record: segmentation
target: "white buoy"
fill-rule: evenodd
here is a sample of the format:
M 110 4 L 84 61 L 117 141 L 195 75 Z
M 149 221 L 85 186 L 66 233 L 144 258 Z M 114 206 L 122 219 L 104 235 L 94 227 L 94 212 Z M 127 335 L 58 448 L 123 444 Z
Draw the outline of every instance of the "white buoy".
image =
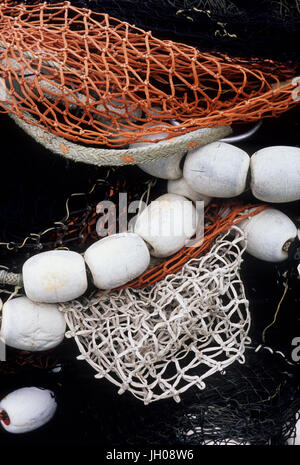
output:
M 288 146 L 272 146 L 261 149 L 252 156 L 250 165 L 251 169 L 251 187 L 253 195 L 262 201 L 275 203 L 290 202 L 300 199 L 300 148 Z
M 247 252 L 257 258 L 263 260 L 270 262 L 280 262 L 285 260 L 288 256 L 287 252 L 282 248 L 289 240 L 293 240 L 297 234 L 297 228 L 287 215 L 278 210 L 271 208 L 261 212 L 256 215 L 241 222 L 238 226 L 245 231 L 247 243 Z
M 33 351 L 41 351 L 50 349 L 55 347 L 62 342 L 65 333 L 66 325 L 63 314 L 58 310 L 58 306 L 54 304 L 43 304 L 34 302 L 25 297 L 17 297 L 6 302 L 3 307 L 2 315 L 1 334 L 6 345 L 20 350 Z
M 183 175 L 189 186 L 195 191 L 210 197 L 219 197 L 228 198 L 238 196 L 245 190 L 250 161 L 248 154 L 244 151 L 230 144 L 223 142 L 213 142 L 188 153 L 184 164 Z
M 84 260 L 80 254 L 72 251 L 58 250 L 54 250 L 41 253 L 33 256 L 26 261 L 23 266 L 23 279 L 25 292 L 28 298 L 36 302 L 51 303 L 65 302 L 76 298 L 82 295 L 87 289 L 87 278 Z
M 162 179 L 179 179 L 182 175 L 182 170 L 180 166 L 181 161 L 183 157 L 186 152 L 184 150 L 167 157 L 157 159 L 157 160 L 142 164 L 138 164 L 138 167 L 147 173 L 155 177 Z
M 179 178 L 181 179 L 175 180 L 169 180 L 167 184 L 167 189 L 169 194 L 170 193 L 177 194 L 185 197 L 195 202 L 199 201 L 203 201 L 204 202 L 204 206 L 206 206 L 210 203 L 211 199 L 211 197 L 206 196 L 193 190 L 187 183 L 184 177 Z
M 0 403 L 0 412 L 6 416 L 7 416 L 7 420 L 1 420 L 2 427 L 7 431 L 11 433 L 26 433 L 34 430 L 46 424 L 53 416 L 57 408 L 57 404 L 53 392 L 49 390 L 35 387 L 25 387 L 12 392 L 2 399 Z
M 88 248 L 84 255 L 85 260 L 92 273 L 94 284 L 100 289 L 112 289 L 123 285 L 142 274 L 148 268 L 150 261 L 150 255 L 146 244 L 137 234 L 131 233 L 121 233 L 108 236 L 99 240 Z
M 186 149 L 183 149 L 171 155 L 164 156 L 163 152 L 163 148 L 161 148 L 162 152 L 161 157 L 157 160 L 136 165 L 141 169 L 148 174 L 158 178 L 165 179 L 179 179 L 182 175 L 182 170 L 180 166 L 181 161 L 186 152 Z M 144 137 L 150 142 L 145 142 L 133 143 L 129 145 L 129 148 L 145 148 L 153 145 L 153 141 L 165 138 L 168 136 L 167 127 L 165 132 L 157 134 L 151 134 Z M 161 142 L 156 143 L 158 149 L 159 149 Z M 177 125 L 176 121 L 174 121 L 174 125 Z M 156 127 L 155 125 L 150 127 Z
M 196 230 L 197 220 L 197 215 L 196 210 L 192 202 L 183 197 L 176 194 L 166 194 L 159 197 L 148 205 L 137 218 L 134 229 L 134 232 L 140 235 L 151 247 L 150 254 L 156 257 L 167 257 L 174 254 L 182 248 L 194 234 Z

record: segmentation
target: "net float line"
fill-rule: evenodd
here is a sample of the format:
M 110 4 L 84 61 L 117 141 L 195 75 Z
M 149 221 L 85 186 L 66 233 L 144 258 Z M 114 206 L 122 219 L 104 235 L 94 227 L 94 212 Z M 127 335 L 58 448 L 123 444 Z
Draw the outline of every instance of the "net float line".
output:
M 221 203 L 216 202 L 212 203 L 207 206 L 205 210 L 205 218 L 204 233 L 193 240 L 186 246 L 170 258 L 162 260 L 158 265 L 154 266 L 150 264 L 150 268 L 136 279 L 116 289 L 133 288 L 137 289 L 146 287 L 158 282 L 166 276 L 177 272 L 190 260 L 208 252 L 215 239 L 222 233 L 226 232 L 233 226 L 248 218 L 257 214 L 269 207 L 263 204 L 259 205 L 243 205 L 241 201 L 233 200 Z M 45 245 L 48 250 L 51 243 L 53 248 L 67 248 L 72 244 L 75 248 L 99 239 L 96 232 L 96 225 L 99 218 L 96 209 L 86 217 L 86 209 L 80 213 L 76 212 L 74 216 L 69 216 L 62 228 L 55 229 L 49 228 Z M 17 283 L 22 286 L 22 275 L 19 273 L 12 273 L 2 270 L 0 280 L 4 285 L 14 285 Z M 111 191 L 111 199 L 115 194 L 117 189 Z M 95 295 L 102 295 L 104 291 L 100 291 Z M 81 218 L 85 216 L 84 227 Z M 108 231 L 108 236 L 114 231 Z M 77 238 L 80 233 L 80 239 Z
M 14 114 L 27 123 L 36 125 L 56 135 L 78 143 L 98 146 L 121 147 L 130 143 L 146 141 L 148 135 L 163 133 L 157 140 L 171 139 L 205 127 L 228 125 L 238 121 L 255 121 L 266 116 L 276 116 L 296 104 L 297 99 L 293 99 L 293 84 L 294 68 L 271 61 L 237 59 L 221 54 L 202 53 L 194 47 L 166 40 L 155 39 L 152 34 L 110 16 L 75 7 L 68 2 L 53 4 L 41 3 L 34 5 L 5 1 L 0 3 L 0 73 L 2 77 L 1 102 L 2 111 Z M 175 127 L 168 121 L 175 118 L 180 124 Z M 30 113 L 35 122 L 26 118 L 26 112 Z
M 218 203 L 213 203 L 207 206 L 205 210 L 205 218 L 204 233 L 192 242 L 192 239 L 189 245 L 184 247 L 177 253 L 170 258 L 164 260 L 159 264 L 149 269 L 138 278 L 114 290 L 129 288 L 139 289 L 150 286 L 158 282 L 165 277 L 179 271 L 188 261 L 208 252 L 214 241 L 220 234 L 226 232 L 233 226 L 248 218 L 257 214 L 269 207 L 266 205 L 243 205 L 240 201 L 223 202 L 223 206 Z M 99 291 L 96 295 L 101 296 L 104 291 Z

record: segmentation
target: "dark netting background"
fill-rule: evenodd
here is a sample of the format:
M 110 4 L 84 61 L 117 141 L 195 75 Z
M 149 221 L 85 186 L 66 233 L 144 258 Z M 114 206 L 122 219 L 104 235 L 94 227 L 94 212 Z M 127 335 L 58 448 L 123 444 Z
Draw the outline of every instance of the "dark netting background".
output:
M 296 248 L 288 261 L 281 265 L 261 262 L 245 254 L 242 272 L 246 293 L 250 301 L 252 349 L 247 349 L 245 365 L 234 364 L 225 371 L 207 379 L 207 388 L 203 391 L 192 389 L 182 396 L 182 403 L 176 404 L 172 399 L 145 406 L 127 393 L 119 397 L 115 387 L 105 380 L 96 380 L 92 369 L 83 361 L 76 360 L 78 350 L 74 340 L 66 340 L 56 349 L 39 355 L 20 352 L 7 348 L 7 362 L 0 362 L 1 397 L 12 390 L 27 385 L 38 385 L 54 389 L 58 398 L 58 412 L 52 421 L 39 430 L 28 434 L 15 436 L 1 431 L 0 436 L 7 443 L 31 444 L 94 445 L 177 445 L 188 446 L 231 439 L 243 444 L 283 444 L 293 432 L 300 404 L 299 385 L 299 362 L 292 359 L 292 341 L 300 335 L 299 308 L 299 282 L 295 270 L 298 261 Z M 75 193 L 88 193 L 96 183 L 95 188 L 91 194 L 70 197 L 69 205 L 69 217 L 81 218 L 80 223 L 75 221 L 71 244 L 77 250 L 85 250 L 84 231 L 91 218 L 93 205 L 104 195 L 111 194 L 111 187 L 98 179 L 105 179 L 109 169 L 69 162 L 48 152 L 29 138 L 6 116 L 1 116 L 0 128 L 3 145 L 2 166 L 3 175 L 0 190 L 1 242 L 11 242 L 9 251 L 5 245 L 0 246 L 1 264 L 18 271 L 21 263 L 35 251 L 51 248 L 51 231 L 42 236 L 34 236 L 20 248 L 12 244 L 20 246 L 29 233 L 40 233 L 54 225 L 56 234 L 59 230 L 64 244 L 63 225 L 53 223 L 66 219 L 66 199 Z M 238 144 L 250 154 L 261 147 L 274 144 L 299 145 L 300 112 L 297 108 L 274 120 L 265 121 L 254 137 Z M 149 181 L 153 179 L 135 167 L 122 167 L 111 170 L 109 179 L 117 186 L 130 186 L 131 195 L 138 198 L 147 188 Z M 299 201 L 278 206 L 300 225 Z M 165 191 L 166 182 L 159 179 L 151 189 L 151 198 Z M 289 289 L 283 301 L 274 324 L 270 326 L 282 295 L 287 277 L 289 281 Z M 242 197 L 245 203 L 256 202 L 248 191 Z M 8 294 L 1 292 L 1 298 L 6 299 Z M 261 337 L 265 329 L 265 341 Z M 253 351 L 262 344 L 258 352 Z
M 242 2 L 235 0 L 95 0 L 72 0 L 71 4 L 99 12 L 103 12 L 147 30 L 152 30 L 157 37 L 163 39 L 171 39 L 198 47 L 202 51 L 217 51 L 235 56 L 272 58 L 285 61 L 290 60 L 298 62 L 299 54 L 299 47 L 298 32 L 300 24 L 300 0 L 265 0 L 255 1 L 247 0 Z M 25 4 L 39 3 L 35 0 L 25 0 Z M 48 0 L 48 3 L 57 3 L 57 0 Z

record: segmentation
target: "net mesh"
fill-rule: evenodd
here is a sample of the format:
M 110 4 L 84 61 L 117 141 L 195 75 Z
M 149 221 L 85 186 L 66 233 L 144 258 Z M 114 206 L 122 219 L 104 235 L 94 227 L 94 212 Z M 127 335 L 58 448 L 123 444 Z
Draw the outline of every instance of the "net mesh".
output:
M 246 347 L 244 364 L 234 363 L 221 372 L 217 371 L 205 378 L 206 389 L 200 390 L 194 385 L 180 395 L 182 401 L 178 404 L 167 398 L 146 407 L 128 392 L 116 397 L 110 382 L 92 380 L 94 369 L 83 360 L 75 362 L 73 357 L 79 349 L 73 338 L 66 340 L 60 353 L 49 354 L 63 364 L 62 402 L 65 407 L 71 403 L 68 422 L 63 423 L 70 441 L 94 444 L 99 443 L 99 431 L 105 443 L 136 445 L 174 444 L 195 445 L 209 442 L 215 444 L 232 441 L 242 444 L 284 444 L 289 437 L 293 436 L 299 408 L 299 375 L 296 364 L 292 367 L 280 356 L 261 350 L 257 353 Z M 54 247 L 65 246 L 75 250 L 82 251 L 97 238 L 96 223 L 99 218 L 95 210 L 100 199 L 113 199 L 117 204 L 119 192 L 127 192 L 131 199 L 140 199 L 149 189 L 149 177 L 141 173 L 139 183 L 134 182 L 137 167 L 101 169 L 102 178 L 95 183 L 90 180 L 85 193 L 72 195 L 66 205 L 66 214 L 42 235 L 37 234 L 39 229 L 24 242 L 24 236 L 12 226 L 4 231 L 8 242 L 1 245 L 1 261 L 18 271 L 26 258 L 42 250 L 49 250 Z M 276 275 L 266 290 L 263 274 L 269 275 L 271 270 L 262 268 L 261 276 L 258 280 L 261 288 L 256 291 L 262 298 L 258 301 L 253 287 L 258 288 L 254 278 L 257 274 L 257 264 L 253 265 L 252 275 L 248 262 L 244 276 L 247 295 L 251 292 L 251 306 L 252 332 L 256 338 L 268 321 L 261 327 L 257 328 L 258 313 L 271 313 L 269 296 L 275 291 L 271 287 L 276 285 Z M 215 238 L 235 223 L 241 216 L 247 205 L 229 203 L 224 205 L 214 202 L 205 215 L 216 225 Z M 25 373 L 33 369 L 40 374 L 42 365 L 47 370 L 47 356 L 36 361 L 28 354 L 21 353 L 18 359 L 21 363 L 17 366 L 15 353 L 5 362 L 0 363 L 1 372 L 6 374 Z M 162 193 L 164 184 L 159 181 L 155 186 L 151 185 L 149 201 Z M 291 322 L 295 315 L 290 315 L 296 304 L 290 303 L 287 332 L 292 338 Z M 267 337 L 267 342 L 276 346 L 278 338 Z M 199 365 L 195 370 L 200 376 L 203 372 Z M 228 210 L 229 206 L 238 209 L 233 213 Z M 74 405 L 81 405 L 80 411 L 74 410 Z M 85 426 L 84 430 L 77 427 L 79 423 Z M 85 165 L 85 170 L 90 174 L 90 168 Z M 213 224 L 207 232 L 215 230 Z M 242 312 L 247 312 L 243 303 Z M 28 227 L 32 228 L 30 217 Z M 55 361 L 51 358 L 51 368 Z M 5 376 L 6 383 L 11 378 Z M 132 413 L 129 419 L 128 410 Z
M 92 383 L 88 365 L 84 361 L 75 363 L 73 347 L 64 344 L 64 350 L 59 359 L 64 361 L 64 372 L 67 377 L 61 387 L 64 410 L 59 419 L 64 419 L 63 428 L 55 423 L 55 428 L 71 442 L 99 444 L 99 435 L 111 444 L 175 444 L 194 445 L 207 443 L 220 444 L 234 441 L 240 444 L 285 444 L 288 438 L 295 436 L 295 424 L 299 417 L 299 366 L 292 366 L 271 353 L 245 351 L 245 364 L 233 363 L 223 371 L 215 373 L 205 379 L 206 389 L 200 391 L 196 386 L 191 386 L 181 397 L 181 403 L 175 404 L 171 398 L 152 403 L 151 408 L 146 407 L 131 396 L 124 395 L 116 398 L 110 383 Z M 249 10 L 260 13 L 252 1 L 243 11 L 233 2 L 186 1 L 180 2 L 169 0 L 160 2 L 129 0 L 92 1 L 76 0 L 71 3 L 81 6 L 87 6 L 101 12 L 106 12 L 147 29 L 152 29 L 162 36 L 165 30 L 169 39 L 171 29 L 175 40 L 190 40 L 202 50 L 209 48 L 241 52 L 247 56 L 254 51 L 254 57 L 268 52 L 268 56 L 294 56 L 298 34 L 288 47 L 281 44 L 280 35 L 273 32 L 285 29 L 287 35 L 298 29 L 299 6 L 297 1 L 267 2 L 269 11 L 261 10 L 267 20 L 272 17 L 273 25 L 269 20 L 259 27 L 253 16 L 247 16 Z M 91 240 L 97 240 L 94 228 L 97 220 L 94 208 L 106 189 L 107 194 L 112 193 L 110 183 L 101 182 L 94 188 L 99 198 L 94 198 L 92 193 L 71 197 L 69 205 L 70 209 L 61 221 L 40 232 L 39 225 L 30 236 L 23 236 L 23 221 L 19 222 L 19 215 L 11 232 L 9 221 L 1 227 L 1 263 L 18 272 L 22 262 L 32 254 L 55 247 L 66 246 L 82 251 Z M 250 280 L 247 285 L 247 296 L 251 290 L 252 306 L 252 320 L 257 318 L 257 310 L 270 313 L 270 297 L 276 287 L 276 281 L 266 289 L 263 274 L 258 298 Z M 290 299 L 287 306 L 279 316 L 280 334 L 284 315 L 288 321 L 286 338 L 294 334 L 292 328 L 299 299 L 295 281 L 293 285 L 294 300 Z M 49 367 L 47 359 L 33 361 L 30 354 L 21 353 L 19 359 L 20 363 L 16 370 L 25 370 L 30 364 L 45 369 Z M 213 20 L 196 9 L 208 8 L 215 14 L 211 29 L 199 27 L 204 22 Z M 0 369 L 12 374 L 16 355 L 9 354 L 9 363 L 0 363 Z M 148 187 L 143 181 L 139 187 L 135 182 L 130 182 L 130 189 L 137 197 Z M 109 176 L 112 185 L 125 185 L 119 170 Z M 267 342 L 276 345 L 280 337 L 272 332 L 274 325 L 267 334 Z M 8 221 L 15 214 L 5 204 L 0 213 Z M 237 38 L 228 36 L 235 33 L 233 17 L 239 15 L 240 26 L 236 24 L 240 31 Z M 229 21 L 225 27 L 228 35 L 223 34 L 224 26 L 216 24 L 222 16 Z M 19 210 L 26 222 L 30 221 L 20 200 Z M 208 213 L 221 221 L 213 212 L 219 211 L 211 209 Z M 71 403 L 70 399 L 74 400 L 67 415 L 65 409 Z M 13 76 L 10 86 L 14 89 L 16 78 Z M 42 208 L 35 222 L 41 222 Z M 7 383 L 9 377 L 5 376 L 1 381 Z M 78 428 L 79 423 L 84 425 L 84 429 Z M 39 3 L 28 0 L 24 3 Z M 168 13 L 173 20 L 168 21 Z M 80 404 L 79 410 L 73 408 Z M 260 7 L 267 3 L 262 1 Z M 73 339 L 64 342 L 72 343 Z
M 132 201 L 139 201 L 143 199 L 149 202 L 165 191 L 165 183 L 159 183 L 156 187 L 156 180 L 150 179 L 148 175 L 140 175 L 139 183 L 131 183 L 136 174 L 128 169 L 102 168 L 103 177 L 91 184 L 89 190 L 85 193 L 74 193 L 67 199 L 65 208 L 66 212 L 63 218 L 41 231 L 34 232 L 16 241 L 9 240 L 0 242 L 1 264 L 3 268 L 15 273 L 20 273 L 25 260 L 36 253 L 57 248 L 67 248 L 81 253 L 85 251 L 87 247 L 99 239 L 96 226 L 98 221 L 102 221 L 102 229 L 107 225 L 107 235 L 119 232 L 125 217 L 128 223 L 135 217 L 136 213 L 128 214 L 128 207 Z M 205 211 L 205 222 L 202 234 L 197 234 L 195 239 L 190 242 L 189 246 L 183 247 L 179 252 L 155 265 L 151 261 L 150 268 L 138 278 L 125 285 L 125 287 L 140 288 L 154 284 L 169 274 L 176 273 L 190 260 L 209 250 L 215 239 L 223 232 L 246 218 L 253 216 L 266 208 L 266 205 L 244 204 L 241 200 L 230 199 L 229 201 L 221 202 L 216 201 L 209 204 Z M 97 208 L 99 201 L 109 200 L 117 207 L 105 215 L 101 215 Z M 126 193 L 126 204 L 122 200 L 121 193 Z M 11 235 L 3 236 L 9 239 Z
M 234 363 L 221 372 L 217 372 L 206 378 L 206 389 L 200 390 L 194 385 L 181 396 L 181 402 L 177 403 L 172 399 L 165 399 L 146 406 L 133 397 L 129 392 L 117 397 L 116 391 L 108 381 L 92 379 L 93 368 L 83 361 L 78 360 L 67 372 L 74 391 L 70 393 L 66 387 L 65 398 L 71 395 L 75 402 L 81 406 L 80 415 L 76 415 L 77 421 L 86 426 L 85 439 L 89 444 L 99 444 L 99 434 L 103 440 L 104 444 L 145 446 L 150 445 L 180 445 L 190 446 L 203 444 L 209 442 L 217 445 L 234 441 L 240 444 L 265 445 L 284 445 L 288 438 L 295 436 L 295 425 L 299 415 L 300 402 L 299 391 L 299 369 L 289 366 L 281 357 L 264 350 L 257 352 L 248 347 L 245 352 L 245 364 Z M 83 437 L 77 427 L 70 425 L 72 437 L 82 441 Z
M 119 387 L 119 395 L 128 390 L 145 404 L 170 397 L 179 402 L 181 394 L 195 384 L 200 390 L 205 388 L 204 378 L 225 368 L 236 360 L 244 361 L 243 355 L 250 323 L 248 304 L 239 272 L 242 254 L 245 248 L 244 233 L 234 225 L 227 233 L 217 238 L 210 251 L 200 258 L 188 261 L 179 272 L 170 274 L 155 285 L 138 291 L 128 288 L 86 300 L 77 300 L 61 305 L 70 331 L 65 335 L 74 337 L 81 353 L 80 357 L 92 365 L 97 372 L 96 377 L 106 378 Z
M 72 5 L 84 8 L 88 8 L 101 13 L 107 13 L 124 21 L 129 22 L 147 30 L 152 30 L 158 37 L 180 41 L 196 46 L 202 50 L 219 51 L 246 57 L 262 57 L 286 60 L 293 60 L 298 63 L 299 53 L 297 43 L 298 33 L 300 22 L 300 5 L 299 0 L 262 0 L 258 2 L 230 0 L 163 0 L 159 2 L 155 0 L 71 0 Z M 28 4 L 39 3 L 35 0 L 24 0 Z M 57 0 L 48 0 L 48 3 L 57 3 Z
M 166 414 L 162 416 L 160 427 L 159 442 L 163 442 L 162 436 L 164 432 L 166 438 L 168 434 L 168 428 L 172 429 L 175 441 L 187 445 L 207 444 L 216 445 L 230 444 L 255 445 L 281 445 L 286 443 L 287 439 L 293 437 L 295 432 L 295 424 L 299 416 L 299 387 L 297 387 L 297 372 L 287 375 L 285 364 L 277 356 L 254 352 L 248 348 L 245 353 L 246 363 L 242 365 L 238 363 L 233 364 L 222 372 L 216 373 L 207 380 L 207 386 L 205 391 L 200 391 L 193 387 L 188 395 L 176 409 L 170 411 L 170 419 Z
M 236 121 L 254 121 L 264 116 L 275 116 L 285 111 L 297 102 L 292 97 L 294 86 L 291 81 L 295 73 L 295 68 L 268 60 L 250 60 L 231 58 L 223 54 L 202 53 L 195 48 L 184 44 L 155 38 L 151 33 L 109 16 L 73 6 L 68 2 L 55 4 L 43 3 L 31 5 L 20 4 L 13 1 L 0 2 L 0 41 L 1 102 L 2 111 L 12 113 L 27 123 L 41 127 L 56 135 L 72 141 L 95 146 L 120 147 L 132 142 L 147 141 L 146 137 L 157 133 L 157 140 L 169 139 L 205 127 L 228 125 Z M 171 124 L 169 119 L 175 119 L 180 123 L 176 126 Z
M 36 191 L 29 192 L 33 202 L 39 202 L 33 210 L 24 212 L 23 200 L 18 196 L 18 200 L 8 197 L 8 206 L 12 208 L 12 222 L 8 218 L 1 231 L 0 249 L 1 253 L 1 264 L 16 273 L 20 272 L 23 262 L 33 254 L 61 247 L 65 247 L 82 253 L 89 245 L 99 239 L 96 230 L 96 224 L 100 216 L 97 212 L 97 205 L 102 200 L 109 200 L 116 205 L 121 214 L 120 218 L 116 216 L 116 226 L 118 230 L 118 224 L 128 205 L 131 201 L 140 199 L 150 188 L 151 195 L 156 182 L 140 171 L 138 184 L 133 182 L 136 176 L 136 171 L 130 167 L 118 168 L 102 168 L 98 180 L 88 168 L 84 174 L 84 192 L 74 192 L 68 196 L 65 189 L 75 187 L 63 185 L 60 190 L 60 200 L 53 205 L 50 200 L 47 204 L 44 198 L 40 199 L 34 198 Z M 45 225 L 44 229 L 40 229 L 40 212 L 42 215 L 45 203 L 48 215 L 54 217 L 54 221 L 50 222 L 43 219 Z M 121 208 L 119 204 L 119 193 L 126 193 L 128 203 Z M 61 169 L 60 165 L 54 164 L 54 167 L 46 167 L 55 173 L 55 169 Z M 17 219 L 23 213 L 23 221 L 19 227 Z M 54 211 L 61 211 L 61 218 L 55 218 Z M 50 191 L 54 177 L 47 186 Z M 27 220 L 27 228 L 22 227 Z M 4 210 L 3 215 L 7 213 L 8 208 Z M 134 215 L 128 214 L 129 220 Z M 35 217 L 37 210 L 39 218 Z M 20 183 L 25 182 L 21 178 Z M 66 170 L 67 174 L 71 170 Z
M 102 177 L 95 182 L 89 181 L 87 192 L 72 194 L 65 203 L 65 215 L 41 231 L 38 230 L 22 237 L 13 227 L 13 235 L 9 228 L 2 231 L 2 240 L 0 244 L 1 262 L 1 267 L 5 272 L 21 273 L 23 264 L 27 258 L 42 251 L 52 250 L 56 248 L 65 248 L 83 253 L 87 247 L 99 239 L 96 228 L 98 220 L 105 222 L 102 226 L 111 224 L 113 230 L 108 228 L 108 234 L 112 234 L 119 230 L 119 226 L 125 215 L 130 222 L 135 213 L 128 214 L 128 206 L 131 201 L 144 199 L 150 201 L 158 196 L 165 188 L 165 184 L 152 179 L 147 175 L 141 173 L 139 183 L 131 182 L 136 176 L 136 172 L 127 166 L 121 169 L 111 168 L 105 168 L 101 170 Z M 136 280 L 123 286 L 138 289 L 152 285 L 181 270 L 188 261 L 208 251 L 218 236 L 243 219 L 262 210 L 264 206 L 245 205 L 238 201 L 230 201 L 224 204 L 215 202 L 206 208 L 205 216 L 204 237 L 199 237 L 192 247 L 185 247 L 169 259 L 162 260 L 156 265 L 151 262 L 148 270 Z M 48 354 L 31 354 L 21 353 L 14 363 L 12 356 L 0 365 L 0 372 L 16 372 L 22 370 L 27 366 L 47 366 Z M 117 206 L 112 214 L 116 223 L 111 222 L 111 216 L 101 216 L 98 212 L 98 205 L 100 200 L 109 200 Z M 2 287 L 1 292 L 5 299 L 12 294 L 12 288 L 6 280 L 6 285 Z M 120 203 L 122 192 L 127 194 L 127 204 Z M 127 291 L 137 297 L 139 292 L 132 290 Z M 18 289 L 16 295 L 20 295 L 23 289 Z M 163 290 L 163 280 L 160 285 Z M 94 288 L 89 287 L 89 292 Z

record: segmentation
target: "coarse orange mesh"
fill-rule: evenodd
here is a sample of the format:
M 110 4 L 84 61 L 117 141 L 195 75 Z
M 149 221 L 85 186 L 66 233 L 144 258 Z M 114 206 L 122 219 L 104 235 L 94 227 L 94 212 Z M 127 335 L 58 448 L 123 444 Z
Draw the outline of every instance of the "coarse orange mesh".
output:
M 185 134 L 199 128 L 233 124 L 233 122 L 254 121 L 267 116 L 276 116 L 290 108 L 299 99 L 293 99 L 294 86 L 291 80 L 295 73 L 294 68 L 268 60 L 254 60 L 234 59 L 222 54 L 204 53 L 190 46 L 166 40 L 159 40 L 143 30 L 104 14 L 74 7 L 68 2 L 53 4 L 42 3 L 30 5 L 8 0 L 0 2 L 0 101 L 1 111 L 13 113 L 28 123 L 37 125 L 56 135 L 75 141 L 96 146 L 120 147 L 133 142 L 146 141 L 146 136 L 156 133 L 159 140 Z M 170 123 L 170 119 L 175 119 L 180 123 L 177 127 Z

